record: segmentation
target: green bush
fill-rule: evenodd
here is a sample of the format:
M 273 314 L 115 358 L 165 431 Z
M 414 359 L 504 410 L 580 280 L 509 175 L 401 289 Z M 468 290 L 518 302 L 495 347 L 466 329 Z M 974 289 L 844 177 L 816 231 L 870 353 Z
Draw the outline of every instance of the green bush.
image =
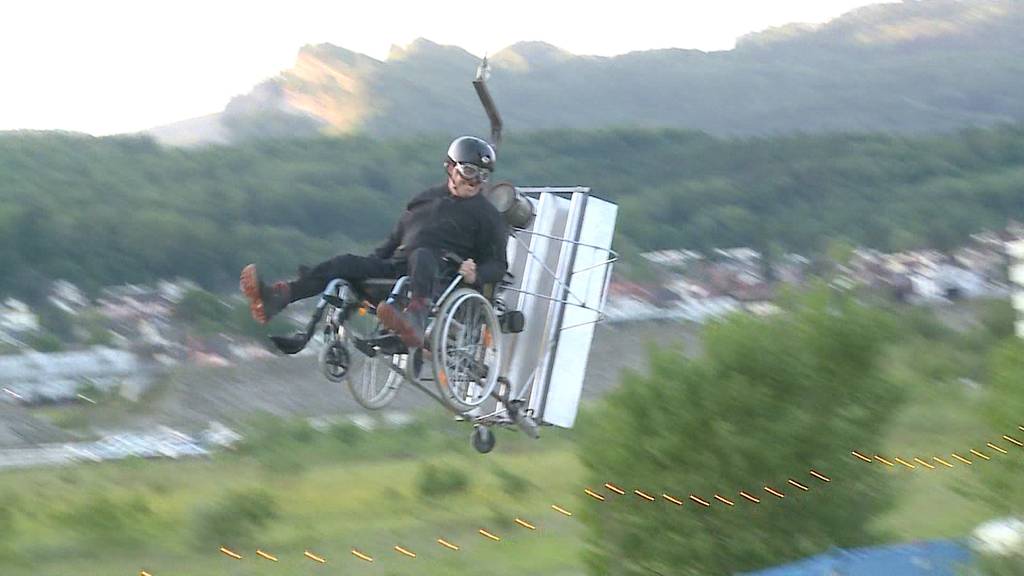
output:
M 931 341 L 948 341 L 956 337 L 956 333 L 939 319 L 932 310 L 926 308 L 915 307 L 901 310 L 900 321 L 910 334 Z
M 200 506 L 194 513 L 193 526 L 193 533 L 197 544 L 204 547 L 229 546 L 241 547 L 250 543 L 254 533 L 279 516 L 279 506 L 273 495 L 263 489 L 249 489 L 228 493 L 219 500 L 210 504 Z
M 64 345 L 60 338 L 48 332 L 41 332 L 30 336 L 27 340 L 28 345 L 33 349 L 39 352 L 48 353 L 55 352 L 59 352 L 64 349 Z
M 522 476 L 498 466 L 492 469 L 495 475 L 499 481 L 503 492 L 510 496 L 515 497 L 525 494 L 534 484 Z
M 200 289 L 195 289 L 186 293 L 181 301 L 176 305 L 174 314 L 176 318 L 193 326 L 203 333 L 213 333 L 223 330 L 231 318 L 232 308 L 215 295 Z
M 5 552 L 10 552 L 9 548 L 10 542 L 15 535 L 16 526 L 13 506 L 9 503 L 0 501 L 0 536 L 0 557 L 4 556 Z
M 980 555 L 977 562 L 976 571 L 969 572 L 978 576 L 1018 576 L 1024 573 L 1024 558 L 1018 555 L 1012 556 L 992 556 Z
M 354 424 L 347 422 L 332 425 L 329 432 L 330 436 L 345 446 L 351 448 L 361 445 L 365 440 L 366 433 Z
M 84 501 L 56 515 L 61 525 L 89 545 L 123 545 L 136 544 L 142 540 L 145 532 L 144 526 L 149 525 L 154 513 L 145 498 L 138 495 L 127 497 L 114 497 L 103 494 L 95 494 Z
M 254 460 L 269 471 L 279 474 L 298 474 L 308 469 L 311 454 L 316 440 L 316 432 L 305 420 L 299 419 L 288 420 L 269 415 L 262 415 L 250 421 L 245 433 L 245 438 L 238 446 L 238 454 Z
M 72 316 L 68 313 L 52 304 L 48 302 L 47 303 L 37 307 L 36 312 L 38 316 L 40 326 L 43 332 L 50 334 L 62 341 L 68 341 L 71 337 L 74 325 Z
M 259 452 L 276 448 L 293 448 L 297 445 L 307 445 L 315 438 L 315 431 L 309 423 L 303 419 L 285 419 L 267 414 L 262 414 L 252 418 L 248 423 L 245 440 L 239 445 L 239 449 L 244 452 Z
M 56 426 L 65 430 L 81 430 L 87 428 L 90 423 L 88 414 L 79 410 L 67 410 L 54 414 L 51 418 L 51 422 Z
M 1015 334 L 1015 325 L 1016 313 L 1010 300 L 984 300 L 977 303 L 978 317 L 984 327 L 997 340 L 1007 339 Z
M 417 490 L 422 496 L 431 497 L 445 496 L 464 492 L 468 489 L 470 482 L 468 475 L 462 470 L 454 466 L 448 465 L 442 465 L 426 464 L 417 475 Z
M 96 311 L 88 311 L 80 314 L 77 324 L 81 327 L 85 334 L 84 344 L 88 346 L 110 346 L 113 340 L 113 334 L 110 329 L 109 322 Z

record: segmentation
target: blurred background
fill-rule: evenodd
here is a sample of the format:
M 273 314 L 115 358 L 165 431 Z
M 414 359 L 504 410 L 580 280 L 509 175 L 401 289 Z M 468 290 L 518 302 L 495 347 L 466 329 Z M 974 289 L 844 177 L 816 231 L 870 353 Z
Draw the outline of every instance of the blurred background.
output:
M 1024 4 L 989 0 L 898 2 L 799 2 L 608 6 L 500 2 L 467 8 L 399 3 L 388 9 L 300 1 L 294 6 L 43 2 L 15 9 L 2 31 L 3 98 L 0 125 L 0 575 L 306 574 L 316 569 L 381 574 L 703 575 L 1024 574 L 1024 416 L 1024 295 L 1024 99 Z M 620 207 L 606 321 L 597 327 L 576 427 L 542 429 L 539 441 L 502 429 L 495 452 L 481 456 L 470 447 L 468 427 L 410 388 L 383 412 L 368 412 L 318 372 L 315 346 L 292 358 L 271 353 L 265 335 L 290 331 L 308 318 L 311 302 L 294 306 L 267 327 L 254 323 L 236 285 L 240 267 L 254 261 L 272 279 L 343 252 L 364 253 L 381 241 L 409 197 L 444 178 L 440 161 L 453 136 L 488 133 L 487 119 L 470 84 L 484 54 L 492 65 L 489 86 L 506 124 L 496 179 L 524 186 L 586 186 Z

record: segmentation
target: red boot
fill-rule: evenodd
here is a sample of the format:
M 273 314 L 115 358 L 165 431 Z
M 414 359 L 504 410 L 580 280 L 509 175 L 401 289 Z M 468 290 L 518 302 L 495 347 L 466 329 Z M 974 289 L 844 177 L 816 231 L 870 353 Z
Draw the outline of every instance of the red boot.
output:
M 377 307 L 377 315 L 383 325 L 390 330 L 398 334 L 403 343 L 411 350 L 422 347 L 428 312 L 427 299 L 420 297 L 414 297 L 404 311 L 400 311 L 395 305 L 386 302 Z
M 268 286 L 260 280 L 254 264 L 248 264 L 242 271 L 240 277 L 240 289 L 249 301 L 251 314 L 256 321 L 265 324 L 274 316 L 282 311 L 290 302 L 290 288 L 286 282 L 280 281 Z

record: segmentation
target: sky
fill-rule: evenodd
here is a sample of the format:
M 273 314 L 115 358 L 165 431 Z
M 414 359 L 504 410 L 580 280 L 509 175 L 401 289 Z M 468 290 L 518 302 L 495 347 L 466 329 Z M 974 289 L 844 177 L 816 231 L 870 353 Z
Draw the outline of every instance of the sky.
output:
M 254 85 L 290 67 L 302 45 L 330 43 L 383 60 L 392 45 L 404 46 L 420 36 L 440 44 L 457 45 L 480 57 L 519 41 L 544 41 L 576 54 L 611 56 L 637 50 L 685 48 L 709 51 L 732 49 L 738 36 L 793 22 L 820 23 L 860 6 L 881 1 L 847 0 L 644 0 L 589 2 L 546 0 L 490 1 L 473 2 L 305 0 L 266 2 L 260 0 L 35 0 L 7 2 L 0 12 L 0 129 L 60 129 L 100 135 L 132 132 L 220 111 L 232 97 L 249 91 Z

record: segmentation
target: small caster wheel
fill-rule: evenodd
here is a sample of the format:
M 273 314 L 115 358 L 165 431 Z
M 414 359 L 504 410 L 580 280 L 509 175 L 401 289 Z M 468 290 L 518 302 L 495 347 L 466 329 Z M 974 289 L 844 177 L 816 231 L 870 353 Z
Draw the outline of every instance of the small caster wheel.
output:
M 496 439 L 492 431 L 487 426 L 476 426 L 471 437 L 472 445 L 479 453 L 484 454 L 491 452 L 495 445 Z
M 344 380 L 347 375 L 348 369 L 350 362 L 348 351 L 344 344 L 340 342 L 329 342 L 322 347 L 319 356 L 319 362 L 321 367 L 321 371 L 328 380 L 334 382 L 340 382 Z

